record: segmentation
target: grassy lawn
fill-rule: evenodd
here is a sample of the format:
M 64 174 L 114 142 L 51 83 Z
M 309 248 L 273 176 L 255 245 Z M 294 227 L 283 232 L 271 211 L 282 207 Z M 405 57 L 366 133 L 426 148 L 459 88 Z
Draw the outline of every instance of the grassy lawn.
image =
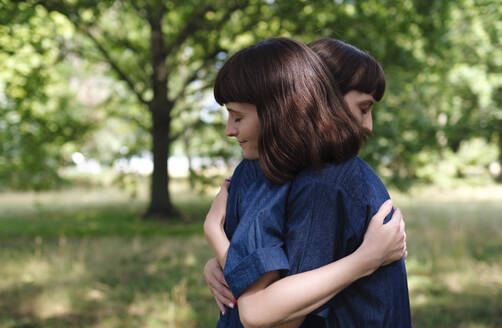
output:
M 176 186 L 175 201 L 185 219 L 174 218 L 167 223 L 154 220 L 145 221 L 140 218 L 145 205 L 145 196 L 132 200 L 116 190 L 72 190 L 37 194 L 25 193 L 21 194 L 9 193 L 0 194 L 0 327 L 215 327 L 218 311 L 202 277 L 202 267 L 211 254 L 202 234 L 201 222 L 210 203 L 210 198 L 191 193 L 182 186 Z M 395 203 L 403 209 L 407 225 L 409 256 L 407 262 L 414 327 L 502 327 L 502 187 L 464 188 L 454 190 L 414 189 L 410 194 L 391 193 Z

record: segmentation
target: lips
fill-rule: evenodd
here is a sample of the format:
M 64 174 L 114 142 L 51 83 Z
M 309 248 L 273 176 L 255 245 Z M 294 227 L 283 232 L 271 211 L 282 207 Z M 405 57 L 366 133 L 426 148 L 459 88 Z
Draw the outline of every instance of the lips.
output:
M 242 145 L 244 144 L 248 141 L 238 141 L 240 146 L 244 146 Z

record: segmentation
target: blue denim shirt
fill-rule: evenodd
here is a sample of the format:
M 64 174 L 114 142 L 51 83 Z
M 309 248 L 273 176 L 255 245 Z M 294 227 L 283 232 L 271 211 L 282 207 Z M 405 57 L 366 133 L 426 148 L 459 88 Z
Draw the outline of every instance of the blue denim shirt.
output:
M 361 243 L 370 219 L 389 196 L 382 182 L 365 162 L 356 157 L 344 163 L 331 165 L 322 170 L 307 169 L 296 176 L 294 180 L 283 185 L 272 185 L 265 176 L 257 161 L 244 161 L 237 167 L 232 178 L 227 208 L 225 231 L 231 241 L 224 273 L 227 281 L 235 297 L 239 297 L 249 286 L 266 272 L 280 270 L 282 276 L 308 271 L 330 263 L 354 252 Z M 338 294 L 322 307 L 307 316 L 301 327 L 411 327 L 410 309 L 405 266 L 402 260 L 379 269 L 371 275 L 357 281 Z M 226 316 L 221 316 L 217 327 L 241 327 L 237 309 L 228 309 Z

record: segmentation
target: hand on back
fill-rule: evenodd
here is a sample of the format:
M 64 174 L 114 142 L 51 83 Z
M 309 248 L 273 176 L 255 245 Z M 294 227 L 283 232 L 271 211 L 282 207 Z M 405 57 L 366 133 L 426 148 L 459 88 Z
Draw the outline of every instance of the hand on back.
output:
M 405 225 L 400 209 L 398 207 L 394 212 L 392 218 L 387 223 L 383 223 L 385 218 L 390 212 L 392 208 L 392 202 L 390 199 L 381 205 L 378 211 L 372 218 L 366 231 L 362 245 L 360 246 L 360 250 L 366 252 L 369 259 L 374 265 L 375 270 L 381 266 L 389 264 L 407 256 Z

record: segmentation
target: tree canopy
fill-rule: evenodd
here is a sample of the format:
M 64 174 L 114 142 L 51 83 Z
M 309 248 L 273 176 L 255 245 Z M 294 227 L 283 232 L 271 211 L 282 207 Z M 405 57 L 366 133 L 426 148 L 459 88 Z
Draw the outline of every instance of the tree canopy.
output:
M 464 156 L 463 164 L 454 167 L 455 175 L 464 175 L 464 167 L 473 164 L 486 166 L 496 159 L 502 164 L 502 51 L 500 44 L 502 33 L 502 10 L 496 1 L 372 0 L 309 1 L 223 0 L 179 1 L 141 0 L 70 1 L 40 0 L 22 1 L 0 0 L 0 141 L 0 177 L 4 188 L 39 188 L 53 186 L 59 179 L 58 169 L 69 163 L 72 152 L 82 149 L 108 163 L 120 156 L 132 156 L 149 150 L 153 155 L 154 168 L 151 180 L 151 200 L 148 215 L 167 216 L 177 213 L 170 202 L 167 160 L 172 153 L 174 143 L 187 155 L 227 159 L 238 155 L 238 150 L 228 145 L 223 138 L 223 116 L 212 100 L 211 87 L 215 74 L 226 58 L 240 48 L 269 37 L 286 36 L 309 42 L 322 37 L 339 38 L 369 52 L 383 65 L 388 87 L 385 97 L 375 110 L 375 135 L 363 149 L 362 156 L 376 168 L 386 181 L 404 187 L 416 179 L 434 181 L 431 167 L 460 152 L 475 140 L 499 147 L 485 162 L 477 156 Z M 112 145 L 105 151 L 103 142 L 96 139 L 96 133 L 104 131 L 119 136 L 121 145 Z

